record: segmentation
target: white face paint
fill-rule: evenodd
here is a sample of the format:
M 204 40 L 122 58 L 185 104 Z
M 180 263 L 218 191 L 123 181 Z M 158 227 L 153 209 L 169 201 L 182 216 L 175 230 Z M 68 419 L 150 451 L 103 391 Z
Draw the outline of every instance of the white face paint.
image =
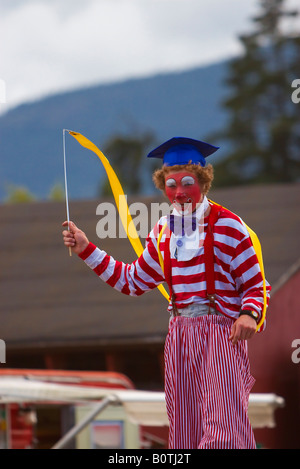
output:
M 175 179 L 171 178 L 167 180 L 166 181 L 166 186 L 169 187 L 176 187 L 176 183 Z
M 190 186 L 195 184 L 195 181 L 193 177 L 189 176 L 186 176 L 181 179 L 181 182 L 184 187 L 185 186 Z

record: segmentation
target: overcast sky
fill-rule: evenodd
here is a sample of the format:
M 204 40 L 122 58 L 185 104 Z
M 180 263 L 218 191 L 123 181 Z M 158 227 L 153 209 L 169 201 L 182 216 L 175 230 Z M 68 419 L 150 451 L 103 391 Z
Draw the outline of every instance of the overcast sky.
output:
M 258 0 L 0 0 L 0 113 L 19 104 L 61 91 L 73 89 L 84 86 L 149 75 L 161 72 L 181 70 L 214 62 L 237 54 L 239 50 L 238 34 L 248 31 L 252 27 L 250 18 L 258 11 Z M 289 5 L 299 5 L 299 0 L 289 0 Z

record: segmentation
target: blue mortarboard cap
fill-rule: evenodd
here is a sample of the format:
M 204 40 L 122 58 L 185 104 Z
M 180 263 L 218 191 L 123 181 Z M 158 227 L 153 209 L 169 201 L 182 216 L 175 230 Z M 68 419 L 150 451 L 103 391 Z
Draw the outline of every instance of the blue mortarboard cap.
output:
M 147 156 L 151 158 L 159 158 L 163 159 L 163 164 L 170 166 L 187 164 L 191 162 L 193 164 L 201 164 L 201 166 L 205 166 L 206 162 L 205 158 L 207 157 L 219 149 L 220 148 L 204 142 L 186 137 L 173 137 L 150 152 Z

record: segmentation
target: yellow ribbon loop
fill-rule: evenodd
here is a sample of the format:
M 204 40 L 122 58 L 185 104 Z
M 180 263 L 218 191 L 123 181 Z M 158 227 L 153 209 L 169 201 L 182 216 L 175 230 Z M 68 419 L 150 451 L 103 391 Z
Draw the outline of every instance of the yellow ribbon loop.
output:
M 97 146 L 79 132 L 69 131 L 69 134 L 73 136 L 80 144 L 82 146 L 94 152 L 99 158 L 105 168 L 119 214 L 122 224 L 130 242 L 138 257 L 141 255 L 144 249 L 134 224 L 128 207 L 127 200 L 120 182 L 116 174 L 105 155 L 101 152 Z M 163 285 L 158 285 L 158 288 L 165 298 L 169 301 L 169 297 Z
M 72 131 L 68 131 L 80 144 L 82 146 L 94 152 L 100 159 L 106 171 L 122 224 L 130 242 L 136 253 L 139 257 L 141 255 L 144 249 L 137 232 L 131 216 L 123 189 L 117 176 L 104 154 L 100 151 L 96 145 L 80 133 Z M 262 316 L 260 322 L 258 323 L 257 330 L 261 327 L 265 319 L 267 306 L 266 282 L 265 278 L 263 261 L 261 245 L 255 232 L 252 230 L 244 223 L 244 224 L 248 231 L 255 251 L 257 256 L 263 280 L 263 285 L 264 303 Z M 159 248 L 159 244 L 164 231 L 164 228 L 160 234 L 158 242 L 158 257 L 163 271 L 164 269 L 164 265 L 162 256 Z M 170 298 L 162 284 L 157 287 L 164 297 L 169 301 Z M 212 201 L 213 204 L 219 205 Z

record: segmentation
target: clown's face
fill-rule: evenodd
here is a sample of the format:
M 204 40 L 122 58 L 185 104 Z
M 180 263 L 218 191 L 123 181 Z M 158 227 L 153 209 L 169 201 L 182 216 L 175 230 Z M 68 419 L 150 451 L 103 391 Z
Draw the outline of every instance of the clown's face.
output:
M 175 171 L 168 174 L 165 178 L 165 192 L 167 196 L 171 203 L 175 206 L 177 210 L 184 214 L 193 212 L 197 207 L 198 204 L 202 202 L 203 198 L 202 190 L 199 183 L 196 175 L 190 172 L 186 171 Z

